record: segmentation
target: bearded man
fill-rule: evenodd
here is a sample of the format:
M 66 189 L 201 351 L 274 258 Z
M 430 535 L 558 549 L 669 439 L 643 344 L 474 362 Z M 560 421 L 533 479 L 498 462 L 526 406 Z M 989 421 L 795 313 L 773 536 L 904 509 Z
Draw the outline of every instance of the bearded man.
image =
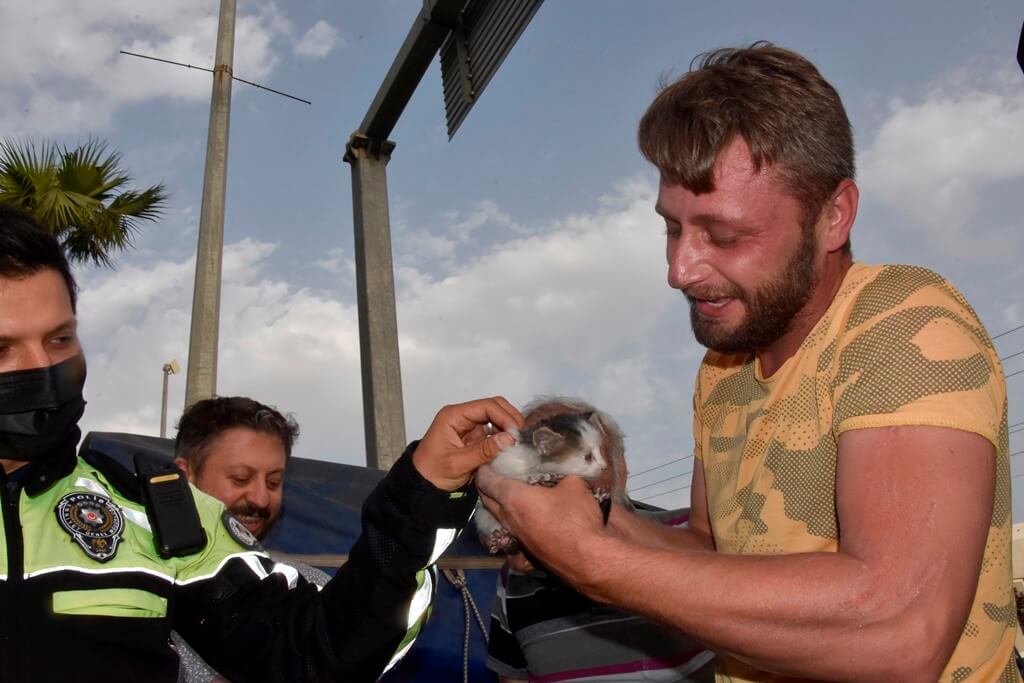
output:
M 300 429 L 294 419 L 283 415 L 275 408 L 243 396 L 226 396 L 200 400 L 188 407 L 179 419 L 175 445 L 175 461 L 193 485 L 221 501 L 258 540 L 263 540 L 280 515 L 283 504 L 284 481 L 287 465 Z
M 661 173 L 656 211 L 664 218 L 669 284 L 688 299 L 695 337 L 709 349 L 699 369 L 694 397 L 694 452 L 689 529 L 666 529 L 614 508 L 607 528 L 582 479 L 568 478 L 554 488 L 530 487 L 483 469 L 477 479 L 488 506 L 538 560 L 590 597 L 673 625 L 718 652 L 717 675 L 720 681 L 846 680 L 871 681 L 1020 681 L 1012 656 L 1016 626 L 1010 557 L 1010 486 L 1005 378 L 991 340 L 965 298 L 940 275 L 912 265 L 872 266 L 854 261 L 849 241 L 859 202 L 851 128 L 839 96 L 808 59 L 762 42 L 748 48 L 713 51 L 656 97 L 639 125 L 639 148 Z

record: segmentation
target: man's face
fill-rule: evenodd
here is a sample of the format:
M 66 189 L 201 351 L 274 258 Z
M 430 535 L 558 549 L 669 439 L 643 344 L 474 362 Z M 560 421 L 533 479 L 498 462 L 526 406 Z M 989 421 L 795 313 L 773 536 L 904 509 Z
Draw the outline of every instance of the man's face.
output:
M 191 482 L 201 490 L 223 502 L 257 538 L 262 539 L 279 516 L 283 500 L 283 483 L 286 461 L 284 445 L 276 435 L 243 427 L 234 427 L 224 431 L 209 444 L 207 456 L 198 472 L 190 471 L 185 461 L 179 458 L 176 462 L 185 472 Z
M 80 353 L 81 349 L 77 334 L 77 323 L 65 281 L 57 271 L 47 269 L 19 278 L 0 277 L 0 372 L 31 369 L 52 366 Z
M 685 293 L 691 307 L 691 321 L 696 340 L 709 348 L 724 352 L 754 352 L 770 346 L 788 331 L 795 316 L 803 309 L 818 281 L 818 249 L 813 225 L 805 225 L 802 207 L 770 169 L 755 171 L 746 143 L 738 138 L 721 152 L 715 166 L 715 190 L 697 195 L 681 185 L 661 183 L 656 211 L 666 220 L 666 249 L 669 285 Z

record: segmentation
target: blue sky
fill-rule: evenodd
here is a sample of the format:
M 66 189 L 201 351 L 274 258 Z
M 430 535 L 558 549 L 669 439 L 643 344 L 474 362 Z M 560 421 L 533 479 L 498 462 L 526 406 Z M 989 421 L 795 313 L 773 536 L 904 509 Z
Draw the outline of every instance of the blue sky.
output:
M 638 496 L 666 506 L 685 504 L 691 462 L 690 391 L 702 350 L 691 338 L 684 300 L 665 285 L 662 225 L 653 212 L 655 177 L 635 149 L 635 125 L 663 77 L 677 75 L 703 50 L 767 39 L 810 56 L 843 96 L 855 128 L 863 205 L 853 235 L 855 255 L 866 262 L 906 262 L 932 267 L 961 287 L 993 335 L 1024 323 L 1019 195 L 1024 166 L 1019 139 L 1024 126 L 1024 77 L 1013 61 L 1023 13 L 1017 2 L 959 3 L 703 3 L 551 0 L 540 10 L 451 143 L 446 139 L 438 63 L 432 66 L 395 130 L 389 175 L 407 428 L 410 438 L 421 433 L 441 404 L 499 392 L 519 404 L 545 393 L 581 395 L 613 415 L 624 427 L 632 472 L 671 463 L 632 481 Z M 278 3 L 250 0 L 239 5 L 234 74 L 313 101 L 312 107 L 235 83 L 232 109 L 218 392 L 249 394 L 295 413 L 303 428 L 297 455 L 362 464 L 363 447 L 349 168 L 341 160 L 348 136 L 356 129 L 422 3 L 414 1 Z M 163 222 L 146 228 L 135 249 L 119 257 L 117 271 L 80 268 L 82 332 L 90 364 L 85 429 L 158 432 L 161 366 L 173 357 L 185 366 L 210 87 L 208 74 L 117 55 L 120 48 L 209 67 L 213 59 L 217 5 L 213 0 L 60 2 L 0 0 L 0 136 L 76 142 L 97 135 L 118 148 L 140 185 L 165 182 L 173 198 Z M 1010 378 L 1010 424 L 1024 421 L 1024 374 Z M 1001 356 L 1024 350 L 1024 329 L 996 339 Z M 180 413 L 185 379 L 171 377 L 171 420 Z M 1014 518 L 1024 519 L 1023 476 L 1014 479 Z M 1007 373 L 1024 367 L 1024 355 L 1006 360 Z M 1023 432 L 1011 436 L 1011 452 L 1024 450 Z M 1024 457 L 1015 457 L 1012 472 L 1024 475 Z

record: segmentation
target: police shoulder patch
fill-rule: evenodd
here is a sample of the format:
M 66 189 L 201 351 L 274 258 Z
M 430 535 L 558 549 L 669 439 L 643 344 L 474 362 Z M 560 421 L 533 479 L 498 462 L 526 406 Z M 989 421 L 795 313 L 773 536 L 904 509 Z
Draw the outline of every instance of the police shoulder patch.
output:
M 237 517 L 228 510 L 224 510 L 221 517 L 223 524 L 229 535 L 234 540 L 244 547 L 254 549 L 260 547 L 258 539 L 255 536 Z
M 73 492 L 62 496 L 55 508 L 55 514 L 60 525 L 78 544 L 89 557 L 100 562 L 106 562 L 114 557 L 125 527 L 124 515 L 120 508 L 108 498 L 91 492 Z

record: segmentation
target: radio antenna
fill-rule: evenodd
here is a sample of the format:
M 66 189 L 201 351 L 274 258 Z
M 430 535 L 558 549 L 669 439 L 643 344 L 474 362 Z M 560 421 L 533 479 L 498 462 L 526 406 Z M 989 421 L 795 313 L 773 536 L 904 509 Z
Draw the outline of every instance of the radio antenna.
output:
M 119 50 L 120 55 L 121 54 L 183 67 L 191 69 L 195 69 L 211 73 L 215 73 L 213 69 L 193 65 L 189 64 L 131 52 L 123 50 Z M 237 77 L 232 74 L 232 79 L 260 89 L 311 105 L 312 103 L 305 99 Z

